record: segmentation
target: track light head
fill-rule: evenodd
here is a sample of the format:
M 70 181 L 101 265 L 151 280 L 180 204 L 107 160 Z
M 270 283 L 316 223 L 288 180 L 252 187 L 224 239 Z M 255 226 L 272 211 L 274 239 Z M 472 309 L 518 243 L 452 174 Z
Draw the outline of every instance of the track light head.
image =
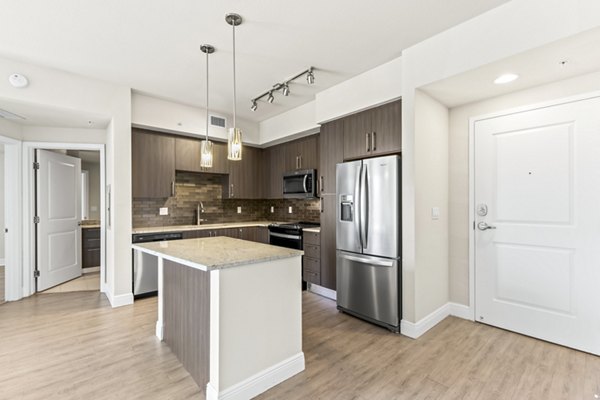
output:
M 282 92 L 284 96 L 289 96 L 290 92 L 290 90 L 288 84 L 289 83 L 285 83 L 283 86 L 283 88 Z
M 254 111 L 258 110 L 257 109 L 257 104 L 256 100 L 252 100 L 251 110 Z
M 312 85 L 313 83 L 314 85 L 315 80 L 312 68 L 310 68 L 307 73 L 306 79 L 308 84 Z
M 274 99 L 274 97 L 272 92 L 273 91 L 269 92 L 269 97 L 268 95 L 267 102 L 269 103 L 273 103 Z

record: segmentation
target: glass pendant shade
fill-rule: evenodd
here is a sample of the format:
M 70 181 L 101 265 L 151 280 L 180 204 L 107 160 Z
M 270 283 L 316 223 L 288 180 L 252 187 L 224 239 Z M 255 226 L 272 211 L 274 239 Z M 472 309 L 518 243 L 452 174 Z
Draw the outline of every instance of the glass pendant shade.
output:
M 201 143 L 201 156 L 200 165 L 201 167 L 210 168 L 213 166 L 213 144 L 211 141 L 207 140 L 202 140 Z
M 230 128 L 228 135 L 228 160 L 238 161 L 242 159 L 242 131 L 237 128 Z

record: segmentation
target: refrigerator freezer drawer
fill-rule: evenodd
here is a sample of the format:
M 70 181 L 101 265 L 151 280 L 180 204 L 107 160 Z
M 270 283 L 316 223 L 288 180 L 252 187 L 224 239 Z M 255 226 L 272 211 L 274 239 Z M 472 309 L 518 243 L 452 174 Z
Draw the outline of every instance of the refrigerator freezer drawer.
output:
M 398 270 L 399 260 L 374 257 L 351 253 L 337 250 L 337 303 L 338 307 L 357 316 L 385 326 L 398 332 L 400 318 L 399 307 L 399 296 L 400 292 Z

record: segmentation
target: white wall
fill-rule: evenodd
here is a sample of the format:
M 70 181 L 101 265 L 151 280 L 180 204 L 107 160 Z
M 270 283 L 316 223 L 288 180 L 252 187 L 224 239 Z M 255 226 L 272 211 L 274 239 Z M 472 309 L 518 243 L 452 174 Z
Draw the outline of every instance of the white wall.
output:
M 332 120 L 384 103 L 402 96 L 402 58 L 399 57 L 391 61 L 363 73 L 317 94 L 315 111 L 317 123 L 323 123 Z
M 469 216 L 469 144 L 469 118 L 506 110 L 517 107 L 568 97 L 573 95 L 595 91 L 600 91 L 600 71 L 538 87 L 454 108 L 450 112 L 450 155 L 449 159 L 450 189 L 449 193 L 450 203 L 449 248 L 450 282 L 450 301 L 466 305 L 470 305 L 469 292 L 469 229 L 470 225 Z
M 21 140 L 22 133 L 22 127 L 10 121 L 0 118 L 0 136 L 8 137 L 14 139 Z
M 421 239 L 416 242 L 416 256 L 418 263 L 414 278 L 414 295 L 419 301 L 414 303 L 414 317 L 417 321 L 448 302 L 448 152 L 448 108 L 421 91 L 415 93 L 415 166 L 416 200 L 415 204 L 416 236 Z M 432 207 L 439 207 L 440 214 L 439 219 L 432 219 Z M 406 316 L 410 316 L 410 309 L 405 309 Z
M 566 2 L 558 0 L 513 0 L 480 16 L 445 31 L 404 51 L 402 55 L 403 130 L 402 137 L 403 159 L 403 276 L 405 320 L 416 323 L 419 318 L 436 310 L 429 299 L 430 291 L 436 289 L 434 282 L 418 282 L 418 270 L 427 266 L 427 260 L 419 259 L 418 248 L 428 244 L 430 239 L 422 234 L 428 230 L 423 228 L 422 222 L 417 216 L 418 211 L 417 201 L 436 200 L 426 193 L 422 193 L 417 181 L 417 158 L 426 150 L 418 148 L 427 142 L 417 141 L 415 124 L 416 116 L 416 91 L 419 87 L 552 42 L 600 25 L 600 2 L 593 0 L 577 0 Z M 417 311 L 411 316 L 411 310 Z
M 315 114 L 316 101 L 312 101 L 303 105 L 261 122 L 259 123 L 260 131 L 260 145 L 271 145 L 276 144 L 282 141 L 289 141 L 290 139 L 319 132 L 320 126 L 316 123 Z
M 64 143 L 100 143 L 104 144 L 106 141 L 106 129 L 69 128 L 61 127 L 30 126 L 26 125 L 22 127 L 21 139 L 24 141 L 38 141 Z
M 6 58 L 0 58 L 0 76 L 7 76 L 12 73 L 18 72 L 28 77 L 31 83 L 27 88 L 19 89 L 11 87 L 6 79 L 0 80 L 0 99 L 43 107 L 50 107 L 57 110 L 68 110 L 70 115 L 79 112 L 86 115 L 97 115 L 110 118 L 111 122 L 104 139 L 94 138 L 100 143 L 106 143 L 107 182 L 112 188 L 112 227 L 106 230 L 106 281 L 103 285 L 113 305 L 126 304 L 132 301 L 131 286 L 131 106 L 131 94 L 129 88 L 110 84 L 57 70 L 16 61 Z M 77 135 L 61 138 L 77 142 L 84 142 L 85 138 Z M 26 287 L 27 274 L 31 269 L 31 265 L 24 265 L 23 287 Z M 43 136 L 45 141 L 58 140 L 50 133 Z M 29 223 L 24 220 L 24 227 Z
M 206 126 L 206 109 L 195 107 L 136 93 L 132 93 L 132 124 L 137 127 L 189 135 L 204 135 Z M 243 141 L 252 144 L 260 144 L 258 123 L 251 122 L 237 117 L 237 124 L 243 130 Z M 209 136 L 216 139 L 227 140 L 228 129 L 209 126 Z M 227 128 L 232 125 L 232 115 L 208 111 L 212 115 L 222 116 L 227 119 Z

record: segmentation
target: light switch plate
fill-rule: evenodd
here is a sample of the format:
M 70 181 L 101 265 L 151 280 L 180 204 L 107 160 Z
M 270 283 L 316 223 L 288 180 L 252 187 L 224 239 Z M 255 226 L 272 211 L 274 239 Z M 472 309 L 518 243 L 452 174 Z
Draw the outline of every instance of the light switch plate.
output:
M 440 217 L 440 208 L 438 207 L 432 207 L 431 212 L 431 216 L 432 220 L 438 220 Z
M 289 206 L 288 211 L 289 214 L 292 214 L 293 213 L 292 208 L 292 206 Z
M 273 213 L 274 213 L 274 206 L 271 206 L 270 208 L 270 212 Z
M 242 208 L 243 207 L 239 206 L 237 208 L 237 213 L 240 214 L 242 213 Z
M 163 207 L 159 208 L 159 215 L 164 216 L 168 215 L 168 207 Z

